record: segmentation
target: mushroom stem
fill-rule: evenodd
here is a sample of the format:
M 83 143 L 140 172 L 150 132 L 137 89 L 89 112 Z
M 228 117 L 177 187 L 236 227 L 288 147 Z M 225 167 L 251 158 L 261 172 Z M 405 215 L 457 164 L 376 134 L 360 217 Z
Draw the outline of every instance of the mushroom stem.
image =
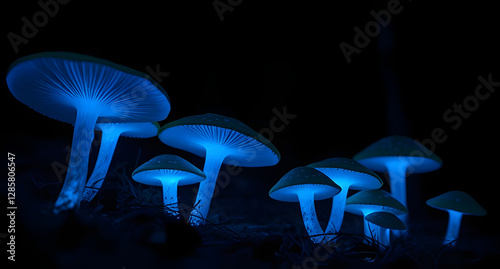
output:
M 458 238 L 461 222 L 461 220 L 463 213 L 452 210 L 446 210 L 449 214 L 449 218 L 447 230 L 443 243 L 443 245 L 451 244 L 449 245 L 454 246 L 456 245 L 456 239 Z
M 333 198 L 331 213 L 330 217 L 325 233 L 332 234 L 326 236 L 328 241 L 332 238 L 334 233 L 339 233 L 343 220 L 345 207 L 349 186 L 341 186 L 341 191 L 335 196 Z
M 390 244 L 390 229 L 389 229 L 382 227 L 379 226 L 378 228 L 377 237 L 378 242 L 382 245 L 381 246 L 385 248 L 386 247 Z
M 389 176 L 390 185 L 391 191 L 391 195 L 402 204 L 407 207 L 406 179 L 406 175 L 408 164 L 401 162 L 391 162 L 387 164 L 387 169 Z M 405 214 L 397 216 L 407 225 L 408 214 Z M 396 235 L 400 235 L 402 231 L 393 231 Z
M 317 236 L 324 234 L 322 229 L 317 218 L 314 201 L 314 192 L 302 191 L 304 192 L 297 193 L 304 223 L 307 232 L 314 243 L 320 243 L 326 236 Z
M 58 213 L 62 211 L 78 208 L 80 204 L 84 187 L 86 182 L 88 168 L 88 164 L 91 145 L 94 135 L 94 129 L 98 116 L 97 109 L 87 107 L 83 107 L 83 109 L 77 109 L 77 113 L 76 118 L 72 143 L 70 160 L 64 184 L 58 198 L 55 203 L 54 213 Z
M 378 226 L 371 224 L 363 217 L 364 226 L 365 242 L 369 242 L 368 238 L 373 238 L 374 240 L 378 240 Z
M 102 186 L 103 182 L 108 170 L 121 132 L 115 132 L 107 129 L 103 129 L 102 134 L 101 143 L 97 160 L 92 174 L 86 184 L 83 194 L 82 200 L 85 202 L 90 202 L 94 197 Z
M 220 168 L 226 156 L 224 152 L 207 147 L 206 152 L 206 156 L 204 168 L 203 172 L 205 173 L 206 179 L 200 183 L 197 195 L 195 202 L 195 206 L 191 213 L 190 220 L 191 225 L 196 226 L 204 225 L 205 224 L 213 194 L 214 192 Z
M 175 216 L 179 214 L 178 202 L 177 195 L 177 190 L 178 180 L 174 180 L 170 178 L 169 179 L 161 180 L 162 184 L 163 195 L 164 209 L 165 213 Z

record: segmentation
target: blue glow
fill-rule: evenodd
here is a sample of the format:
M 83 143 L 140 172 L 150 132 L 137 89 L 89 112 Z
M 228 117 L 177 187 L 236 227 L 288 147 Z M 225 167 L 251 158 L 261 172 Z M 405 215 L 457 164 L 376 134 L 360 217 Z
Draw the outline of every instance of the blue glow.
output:
M 200 183 L 196 199 L 194 208 L 191 213 L 189 221 L 194 226 L 204 225 L 206 221 L 215 187 L 220 168 L 226 157 L 227 153 L 224 147 L 213 144 L 208 144 L 206 149 L 206 153 L 204 169 L 203 171 L 206 175 L 206 179 Z
M 306 230 L 309 235 L 311 240 L 315 243 L 319 243 L 326 238 L 323 236 L 316 236 L 319 235 L 323 235 L 324 233 L 318 221 L 317 216 L 315 209 L 314 198 L 315 193 L 308 188 L 303 188 L 302 191 L 297 190 L 296 194 L 297 194 L 299 200 L 302 216 Z
M 157 126 L 150 122 L 146 123 L 99 123 L 95 126 L 102 131 L 102 135 L 99 153 L 93 172 L 86 184 L 86 188 L 84 189 L 82 201 L 89 202 L 93 199 L 100 189 L 103 183 L 113 156 L 118 141 L 120 136 L 127 136 L 141 138 L 151 137 L 156 135 L 158 130 Z
M 195 125 L 186 125 L 171 127 L 161 132 L 159 136 L 162 141 L 167 144 L 193 153 L 199 156 L 205 157 L 205 163 L 203 171 L 206 175 L 206 179 L 200 183 L 194 207 L 191 213 L 190 222 L 193 226 L 205 225 L 220 168 L 223 163 L 246 167 L 254 167 L 274 165 L 279 161 L 279 157 L 267 146 L 253 138 L 230 129 L 209 125 L 197 124 Z
M 449 218 L 448 223 L 446 234 L 443 243 L 443 245 L 450 244 L 451 246 L 455 246 L 459 234 L 461 222 L 461 219 L 463 215 L 464 214 L 453 210 L 446 210 L 449 214 Z
M 149 185 L 158 186 L 162 186 L 163 201 L 165 213 L 170 214 L 168 215 L 178 216 L 180 213 L 178 206 L 177 189 L 178 186 L 186 185 L 195 183 L 199 182 L 200 178 L 198 177 L 194 177 L 191 173 L 183 171 L 172 169 L 159 169 L 157 170 L 143 171 L 134 175 L 133 174 L 133 179 L 138 182 Z
M 72 144 L 70 160 L 66 177 L 59 196 L 55 203 L 54 212 L 57 213 L 65 210 L 79 208 L 80 203 L 87 176 L 88 162 L 88 158 L 94 134 L 94 126 L 97 119 L 97 113 L 92 113 L 92 109 L 89 113 L 81 112 L 77 113 L 77 118 L 75 124 Z
M 310 238 L 314 243 L 318 243 L 329 240 L 329 237 L 325 235 L 325 233 L 321 227 L 317 218 L 315 207 L 315 200 L 320 200 L 330 198 L 337 189 L 330 186 L 315 184 L 300 184 L 290 186 L 276 190 L 270 195 L 273 199 L 290 202 L 299 202 L 300 204 L 301 212 L 305 228 Z
M 94 134 L 94 128 L 97 121 L 105 118 L 117 121 L 156 121 L 165 119 L 170 111 L 170 106 L 168 97 L 162 88 L 150 81 L 148 76 L 141 77 L 139 72 L 127 68 L 107 61 L 79 54 L 56 52 L 47 52 L 24 57 L 15 62 L 9 69 L 7 77 L 7 84 L 14 97 L 36 111 L 42 114 L 64 122 L 75 124 L 69 165 L 65 181 L 55 205 L 54 212 L 78 208 L 81 201 L 88 170 L 88 157 Z

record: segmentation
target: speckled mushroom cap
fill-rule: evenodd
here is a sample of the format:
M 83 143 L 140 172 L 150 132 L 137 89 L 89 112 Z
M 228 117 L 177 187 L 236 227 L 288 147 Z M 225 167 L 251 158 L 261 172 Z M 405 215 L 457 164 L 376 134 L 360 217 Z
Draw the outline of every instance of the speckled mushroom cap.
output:
M 354 156 L 353 159 L 357 161 L 370 169 L 379 172 L 386 172 L 386 163 L 396 161 L 405 162 L 412 166 L 412 171 L 415 173 L 422 173 L 436 170 L 442 166 L 442 160 L 435 154 L 426 148 L 426 147 L 412 139 L 404 136 L 395 135 L 383 138 L 369 146 Z
M 376 225 L 387 229 L 396 230 L 406 230 L 407 228 L 403 221 L 401 221 L 398 217 L 391 213 L 387 212 L 375 212 L 369 214 L 365 216 L 365 220 Z
M 76 114 L 79 109 L 90 109 L 99 115 L 99 120 L 105 118 L 111 119 L 116 122 L 121 121 L 134 122 L 157 121 L 165 119 L 170 111 L 170 102 L 168 96 L 162 87 L 146 74 L 109 61 L 81 54 L 65 52 L 43 52 L 20 58 L 9 67 L 7 77 L 7 84 L 14 97 L 39 113 L 61 121 L 73 124 L 76 118 Z
M 166 180 L 170 178 L 177 180 L 178 178 L 178 185 L 187 185 L 197 183 L 203 181 L 206 177 L 202 171 L 181 157 L 174 155 L 164 154 L 166 155 L 160 155 L 153 158 L 147 162 L 136 168 L 132 174 L 132 178 L 136 181 L 144 184 L 156 186 L 162 186 L 162 180 Z
M 463 213 L 463 214 L 470 215 L 483 216 L 487 214 L 487 211 L 476 202 L 471 196 L 464 192 L 460 191 L 450 191 L 436 197 L 430 199 L 426 201 L 426 204 L 434 208 L 442 210 L 451 210 Z
M 169 123 L 163 126 L 160 130 L 158 135 L 161 141 L 170 146 L 188 151 L 202 157 L 206 155 L 206 148 L 210 147 L 227 154 L 224 163 L 238 164 L 238 166 L 249 167 L 269 166 L 277 164 L 280 159 L 280 153 L 267 139 L 238 120 L 217 114 L 208 113 L 204 114 L 186 117 Z
M 327 176 L 313 168 L 307 167 L 298 167 L 293 169 L 283 176 L 269 192 L 269 196 L 274 199 L 287 202 L 298 202 L 298 197 L 297 193 L 305 191 L 314 193 L 314 200 L 321 200 L 333 197 L 340 192 L 341 188 L 330 180 Z
M 330 158 L 322 161 L 316 162 L 308 165 L 308 167 L 312 167 L 328 176 L 333 181 L 340 186 L 344 186 L 348 185 L 350 189 L 359 190 L 379 189 L 383 183 L 378 175 L 369 169 L 354 160 L 347 158 Z
M 120 130 L 120 136 L 135 138 L 147 138 L 151 137 L 156 136 L 160 127 L 157 122 L 146 122 L 110 123 L 102 122 L 96 124 L 95 130 L 103 131 L 101 130 L 104 129 L 111 130 L 115 128 Z
M 345 211 L 359 215 L 367 214 L 366 212 L 372 213 L 373 212 L 381 212 L 379 211 L 389 212 L 396 215 L 399 215 L 408 213 L 408 209 L 402 204 L 385 191 L 381 189 L 377 189 L 375 190 L 369 190 L 361 191 L 347 198 L 346 203 Z

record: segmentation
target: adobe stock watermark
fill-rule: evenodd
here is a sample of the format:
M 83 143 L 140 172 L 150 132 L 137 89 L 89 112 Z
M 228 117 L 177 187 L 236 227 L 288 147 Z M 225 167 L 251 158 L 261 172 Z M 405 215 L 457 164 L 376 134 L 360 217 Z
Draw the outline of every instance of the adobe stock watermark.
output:
M 362 29 L 360 27 L 356 26 L 353 28 L 355 33 L 351 44 L 344 41 L 339 44 L 340 49 L 348 64 L 351 63 L 353 54 L 360 54 L 362 49 L 366 48 L 371 42 L 371 38 L 375 38 L 379 35 L 381 31 L 381 27 L 387 27 L 391 22 L 393 14 L 394 15 L 400 14 L 404 9 L 399 0 L 389 0 L 387 3 L 386 9 L 379 10 L 378 12 L 372 10 L 369 12 L 373 19 L 367 22 Z
M 320 244 L 316 246 L 316 247 L 313 251 L 313 256 L 310 256 L 303 259 L 300 265 L 295 265 L 297 264 L 292 265 L 291 269 L 314 269 L 318 268 L 320 262 L 323 262 L 327 260 L 331 256 L 334 251 L 334 249 L 328 245 L 326 244 Z
M 477 78 L 479 82 L 472 93 L 464 98 L 461 103 L 454 103 L 451 108 L 445 110 L 442 116 L 444 123 L 448 124 L 452 131 L 455 131 L 461 127 L 465 119 L 469 119 L 473 112 L 477 111 L 482 102 L 484 102 L 491 97 L 500 86 L 500 81 L 494 81 L 491 72 L 486 78 L 480 74 Z M 449 130 L 448 132 L 442 127 L 436 127 L 430 132 L 430 136 L 422 140 L 415 139 L 421 147 L 425 147 L 430 151 L 429 155 L 435 152 L 437 145 L 444 143 L 448 138 Z M 414 173 L 414 166 L 418 166 L 423 161 L 422 157 L 426 157 L 423 150 L 415 150 L 409 155 L 413 158 L 409 158 L 410 165 L 401 166 L 399 169 L 403 169 L 409 175 Z
M 231 12 L 244 1 L 242 0 L 226 0 L 227 4 L 221 0 L 214 0 L 212 3 L 213 6 L 221 22 L 224 21 L 224 13 L 229 12 Z
M 19 46 L 22 44 L 28 44 L 30 40 L 36 36 L 41 28 L 45 27 L 48 23 L 50 19 L 55 17 L 59 12 L 61 6 L 68 4 L 70 0 L 41 0 L 37 2 L 39 6 L 40 10 L 36 11 L 30 18 L 24 16 L 21 18 L 22 24 L 20 31 L 16 33 L 14 32 L 10 32 L 6 35 L 12 48 L 16 54 L 19 52 Z
M 481 75 L 477 76 L 478 83 L 473 93 L 465 97 L 461 103 L 454 103 L 451 108 L 445 110 L 442 116 L 444 122 L 450 125 L 451 130 L 455 131 L 462 126 L 464 120 L 469 118 L 473 112 L 477 111 L 481 103 L 490 98 L 497 88 L 500 88 L 500 81 L 494 81 L 491 72 L 486 78 Z M 431 132 L 430 137 L 418 142 L 425 146 L 426 144 L 430 151 L 434 152 L 437 144 L 444 143 L 448 138 L 447 132 L 441 127 L 436 127 Z

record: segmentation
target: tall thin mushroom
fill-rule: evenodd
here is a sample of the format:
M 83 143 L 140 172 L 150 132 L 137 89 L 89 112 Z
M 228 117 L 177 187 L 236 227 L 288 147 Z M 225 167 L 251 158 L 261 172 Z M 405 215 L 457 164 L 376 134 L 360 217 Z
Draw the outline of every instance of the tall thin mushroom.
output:
M 391 195 L 406 207 L 407 202 L 406 177 L 408 173 L 423 173 L 433 171 L 439 169 L 442 165 L 442 161 L 438 156 L 421 144 L 410 138 L 403 136 L 396 135 L 383 138 L 369 146 L 354 156 L 353 159 L 370 169 L 377 172 L 388 172 L 391 192 Z M 407 215 L 399 216 L 406 224 Z
M 54 212 L 57 213 L 66 210 L 75 209 L 79 207 L 87 177 L 88 169 L 88 158 L 94 134 L 95 123 L 105 119 L 121 122 L 125 121 L 132 122 L 160 121 L 166 118 L 170 111 L 170 101 L 165 91 L 152 79 L 146 74 L 108 61 L 85 55 L 63 52 L 46 52 L 31 55 L 17 60 L 9 67 L 7 77 L 7 84 L 14 97 L 39 113 L 61 121 L 73 124 L 74 129 L 70 160 L 65 180 L 59 196 L 55 203 Z
M 102 132 L 98 157 L 92 173 L 86 184 L 82 198 L 82 201 L 89 202 L 93 199 L 100 189 L 103 183 L 113 156 L 119 137 L 123 136 L 135 138 L 149 138 L 157 135 L 159 127 L 157 122 L 122 123 L 114 123 L 111 122 L 107 123 L 96 123 L 96 130 L 101 130 Z
M 206 180 L 202 181 L 200 184 L 195 202 L 195 207 L 191 213 L 190 222 L 193 226 L 203 225 L 205 224 L 220 168 L 223 163 L 245 167 L 250 167 L 271 166 L 277 164 L 280 159 L 280 155 L 277 149 L 265 138 L 246 125 L 236 119 L 215 114 L 207 113 L 209 114 L 197 115 L 183 118 L 169 123 L 161 128 L 158 135 L 161 141 L 170 146 L 188 151 L 199 156 L 205 157 L 204 172 L 207 176 Z

